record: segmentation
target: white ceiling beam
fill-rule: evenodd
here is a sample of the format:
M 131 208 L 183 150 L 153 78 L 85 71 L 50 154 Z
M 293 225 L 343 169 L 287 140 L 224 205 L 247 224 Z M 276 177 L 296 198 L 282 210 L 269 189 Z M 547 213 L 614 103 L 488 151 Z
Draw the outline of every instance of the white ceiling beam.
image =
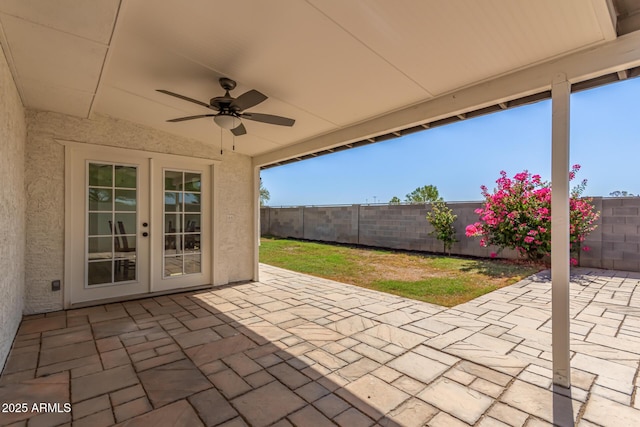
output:
M 464 113 L 459 113 L 461 114 L 457 114 L 457 117 L 461 120 L 467 119 L 466 118 L 466 114 Z
M 487 107 L 510 100 L 550 90 L 553 76 L 560 72 L 564 72 L 571 83 L 575 83 L 615 72 L 640 66 L 640 30 L 588 49 L 490 80 L 407 107 L 352 126 L 350 126 L 254 157 L 253 161 L 255 166 L 261 166 L 334 147 L 388 133 L 390 129 L 403 129 L 434 121 L 477 109 Z
M 429 129 L 430 128 L 430 124 L 428 123 L 423 123 L 419 125 L 425 129 Z
M 628 71 L 626 70 L 620 70 L 622 71 L 618 71 L 617 73 L 619 80 L 624 80 L 628 78 Z
M 508 107 L 507 103 L 503 102 L 499 102 L 501 103 L 498 103 L 499 107 L 504 110 L 508 108 Z

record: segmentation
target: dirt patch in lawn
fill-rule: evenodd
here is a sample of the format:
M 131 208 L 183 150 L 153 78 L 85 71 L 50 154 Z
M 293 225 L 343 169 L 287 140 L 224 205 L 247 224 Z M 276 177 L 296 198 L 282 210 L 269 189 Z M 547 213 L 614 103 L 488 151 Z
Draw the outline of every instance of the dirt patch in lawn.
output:
M 530 275 L 542 270 L 544 266 L 506 260 L 453 257 L 411 252 L 387 250 L 303 241 L 269 238 L 263 238 L 260 250 L 260 261 L 265 263 L 295 271 L 437 304 L 450 307 L 470 300 L 499 288 L 513 284 Z

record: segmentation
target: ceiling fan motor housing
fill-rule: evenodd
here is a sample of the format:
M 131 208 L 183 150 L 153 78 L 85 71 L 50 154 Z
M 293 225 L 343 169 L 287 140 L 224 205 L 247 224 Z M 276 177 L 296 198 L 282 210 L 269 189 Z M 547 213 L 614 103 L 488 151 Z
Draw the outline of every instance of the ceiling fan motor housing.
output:
M 167 120 L 170 122 L 179 122 L 195 119 L 213 117 L 213 121 L 222 128 L 229 129 L 236 136 L 240 136 L 246 134 L 246 130 L 240 119 L 245 119 L 258 122 L 283 126 L 293 126 L 295 120 L 289 118 L 267 114 L 253 113 L 243 111 L 253 107 L 266 100 L 267 96 L 254 89 L 244 93 L 236 98 L 232 97 L 229 92 L 237 87 L 236 81 L 222 76 L 219 80 L 220 85 L 225 91 L 225 95 L 216 97 L 210 99 L 209 104 L 203 102 L 177 93 L 162 89 L 158 89 L 157 91 L 207 108 L 219 112 L 216 114 L 203 114 Z

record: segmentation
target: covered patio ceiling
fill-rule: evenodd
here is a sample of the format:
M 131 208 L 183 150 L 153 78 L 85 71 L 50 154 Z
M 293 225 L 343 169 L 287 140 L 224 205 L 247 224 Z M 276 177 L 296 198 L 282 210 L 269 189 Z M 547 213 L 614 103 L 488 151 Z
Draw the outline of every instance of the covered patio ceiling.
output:
M 577 70 L 567 78 L 573 83 L 612 74 L 624 79 L 640 64 L 639 43 L 638 0 L 540 0 L 533 2 L 498 0 L 477 2 L 465 0 L 396 2 L 378 0 L 358 1 L 321 0 L 265 2 L 259 1 L 161 0 L 104 0 L 88 2 L 69 0 L 4 0 L 0 5 L 0 38 L 24 105 L 37 110 L 53 111 L 80 117 L 105 115 L 213 144 L 231 146 L 232 134 L 221 130 L 209 118 L 170 124 L 167 119 L 212 112 L 206 108 L 156 92 L 164 89 L 206 102 L 212 97 L 224 94 L 217 81 L 223 75 L 239 82 L 232 96 L 255 88 L 270 98 L 249 111 L 292 117 L 297 123 L 291 128 L 244 121 L 249 134 L 235 138 L 236 151 L 254 157 L 256 166 L 264 166 L 362 142 L 380 140 L 381 135 L 400 135 L 406 128 L 424 128 L 436 120 L 463 119 L 479 109 L 492 107 L 505 108 L 549 90 L 554 63 Z

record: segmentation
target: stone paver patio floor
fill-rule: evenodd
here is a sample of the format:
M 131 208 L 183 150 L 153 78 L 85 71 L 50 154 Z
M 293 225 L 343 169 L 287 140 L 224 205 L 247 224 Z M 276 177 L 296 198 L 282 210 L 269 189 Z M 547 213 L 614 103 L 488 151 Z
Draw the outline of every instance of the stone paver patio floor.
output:
M 0 425 L 68 425 L 97 427 L 116 424 L 130 426 L 347 426 L 542 426 L 546 425 L 615 426 L 640 425 L 640 274 L 576 268 L 571 285 L 572 333 L 572 390 L 554 389 L 551 383 L 550 283 L 545 272 L 451 309 L 428 304 L 262 265 L 260 282 L 26 317 L 23 321 L 0 381 L 0 403 L 28 403 L 28 412 L 0 413 Z M 55 406 L 32 412 L 33 403 L 60 403 L 60 411 L 51 413 Z M 64 412 L 63 404 L 71 403 L 71 413 Z

